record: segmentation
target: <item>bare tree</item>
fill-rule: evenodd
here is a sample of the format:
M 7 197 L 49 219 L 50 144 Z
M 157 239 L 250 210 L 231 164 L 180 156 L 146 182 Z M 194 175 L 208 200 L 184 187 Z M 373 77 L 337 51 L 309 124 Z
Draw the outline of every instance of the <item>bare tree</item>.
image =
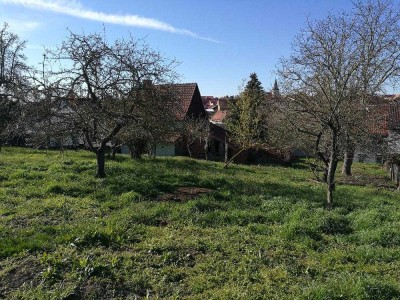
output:
M 23 112 L 19 124 L 20 129 L 23 133 L 26 139 L 27 144 L 31 146 L 43 148 L 58 148 L 62 151 L 65 145 L 70 144 L 71 140 L 79 134 L 74 126 L 74 121 L 72 111 L 69 106 L 69 99 L 65 95 L 64 91 L 60 86 L 61 79 L 54 79 L 49 75 L 52 73 L 51 66 L 44 55 L 40 69 L 30 69 L 27 78 L 30 83 L 25 95 L 23 103 Z
M 399 26 L 400 18 L 400 11 L 396 7 L 392 1 L 369 1 L 365 3 L 361 1 L 354 2 L 354 25 L 353 29 L 357 43 L 357 50 L 362 61 L 358 69 L 359 91 L 359 100 L 362 106 L 367 105 L 376 93 L 383 92 L 384 85 L 389 82 L 395 84 L 398 79 L 400 66 L 400 42 L 399 44 L 400 30 Z M 344 151 L 344 161 L 342 173 L 346 175 L 351 175 L 351 168 L 354 156 L 354 152 L 357 144 L 361 144 L 371 136 L 364 129 L 369 127 L 365 124 L 366 118 L 360 117 L 357 123 L 362 130 L 355 128 L 354 123 L 350 123 L 346 132 L 346 145 Z
M 97 155 L 97 166 L 96 177 L 102 178 L 106 176 L 105 169 L 105 155 L 106 149 L 122 129 L 128 126 L 142 126 L 146 121 L 146 113 L 153 110 L 158 97 L 152 97 L 158 91 L 153 88 L 151 82 L 156 84 L 172 82 L 176 77 L 176 73 L 172 71 L 176 65 L 176 61 L 166 59 L 159 53 L 150 49 L 146 44 L 133 38 L 117 40 L 113 43 L 108 42 L 105 34 L 77 34 L 70 32 L 69 36 L 57 50 L 48 51 L 46 55 L 47 61 L 58 65 L 53 67 L 51 74 L 53 82 L 56 82 L 57 94 L 62 94 L 67 103 L 67 110 L 58 114 L 72 121 L 74 128 L 81 132 L 87 147 Z M 168 110 L 169 102 L 164 102 L 163 107 Z
M 312 138 L 316 155 L 323 162 L 327 187 L 326 207 L 330 209 L 333 205 L 333 193 L 335 186 L 335 174 L 339 159 L 349 145 L 349 141 L 356 142 L 356 137 L 365 130 L 365 120 L 368 113 L 365 103 L 369 96 L 381 91 L 385 82 L 399 74 L 400 49 L 399 16 L 392 3 L 381 1 L 364 3 L 360 1 L 355 4 L 351 13 L 343 13 L 336 15 L 330 15 L 321 21 L 309 22 L 296 38 L 293 45 L 293 53 L 288 59 L 282 59 L 279 72 L 284 83 L 285 95 L 285 108 L 287 117 L 290 121 L 291 126 L 296 129 L 300 135 Z
M 208 119 L 204 118 L 198 118 L 190 117 L 183 120 L 182 131 L 182 139 L 186 142 L 186 147 L 190 157 L 192 157 L 192 149 L 193 145 L 197 143 L 202 146 L 205 153 L 205 157 L 207 160 L 208 145 L 210 138 L 210 123 Z
M 4 140 L 14 133 L 17 125 L 17 121 L 21 113 L 21 99 L 24 95 L 24 88 L 26 84 L 24 77 L 24 75 L 27 69 L 26 58 L 23 53 L 26 43 L 25 41 L 21 41 L 18 36 L 10 31 L 7 23 L 4 23 L 2 28 L 0 28 L 0 147 Z

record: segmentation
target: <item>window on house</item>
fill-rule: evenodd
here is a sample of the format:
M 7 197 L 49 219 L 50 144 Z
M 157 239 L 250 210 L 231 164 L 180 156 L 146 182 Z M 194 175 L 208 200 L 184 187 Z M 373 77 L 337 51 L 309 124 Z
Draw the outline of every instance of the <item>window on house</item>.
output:
M 367 155 L 363 153 L 360 153 L 358 157 L 358 161 L 362 163 L 364 163 L 366 160 Z

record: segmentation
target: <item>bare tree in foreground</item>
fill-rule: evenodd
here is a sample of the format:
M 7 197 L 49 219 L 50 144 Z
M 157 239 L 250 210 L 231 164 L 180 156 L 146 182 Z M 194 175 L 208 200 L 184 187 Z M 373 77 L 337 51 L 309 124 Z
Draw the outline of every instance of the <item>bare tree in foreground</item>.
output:
M 400 49 L 399 13 L 394 7 L 393 3 L 384 1 L 369 1 L 365 3 L 359 1 L 354 5 L 354 9 L 348 14 L 329 15 L 326 19 L 314 22 L 309 22 L 296 38 L 293 45 L 293 54 L 288 58 L 281 61 L 279 72 L 284 83 L 285 97 L 284 109 L 292 128 L 297 130 L 300 136 L 306 136 L 314 142 L 314 151 L 325 167 L 327 190 L 326 206 L 330 209 L 333 205 L 333 193 L 335 186 L 335 174 L 338 162 L 350 141 L 354 141 L 366 131 L 365 121 L 368 114 L 365 103 L 369 96 L 380 92 L 387 81 L 399 75 Z
M 97 155 L 97 166 L 96 177 L 102 178 L 106 176 L 105 169 L 105 155 L 106 149 L 110 143 L 124 127 L 133 126 L 141 127 L 146 121 L 146 112 L 152 111 L 155 107 L 159 108 L 158 97 L 154 97 L 155 90 L 149 82 L 156 84 L 168 83 L 174 80 L 177 75 L 172 71 L 176 65 L 176 61 L 166 59 L 156 51 L 152 50 L 145 44 L 132 38 L 117 40 L 113 43 L 108 42 L 104 34 L 77 34 L 70 32 L 69 36 L 57 50 L 50 51 L 45 55 L 54 68 L 51 74 L 58 95 L 63 95 L 67 105 L 57 116 L 70 119 L 75 129 L 80 131 L 88 148 Z M 163 103 L 163 108 L 166 112 L 173 105 L 167 101 Z
M 21 114 L 21 99 L 24 95 L 24 88 L 26 84 L 24 77 L 25 72 L 27 71 L 26 58 L 23 53 L 26 43 L 25 41 L 21 41 L 18 36 L 10 31 L 7 23 L 4 23 L 0 31 L 0 148 L 5 139 L 11 138 L 15 132 L 18 125 L 17 122 Z
M 186 118 L 183 122 L 182 127 L 183 135 L 182 137 L 186 144 L 186 147 L 190 157 L 192 157 L 192 147 L 196 142 L 203 146 L 203 149 L 205 153 L 205 157 L 207 160 L 208 145 L 210 138 L 210 123 L 208 119 L 198 118 Z

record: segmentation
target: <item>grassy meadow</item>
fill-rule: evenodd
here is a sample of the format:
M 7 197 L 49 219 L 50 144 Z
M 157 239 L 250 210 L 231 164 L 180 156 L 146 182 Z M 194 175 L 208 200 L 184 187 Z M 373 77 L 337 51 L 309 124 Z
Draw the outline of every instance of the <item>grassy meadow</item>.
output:
M 221 163 L 193 160 L 186 158 L 164 158 L 132 160 L 127 156 L 117 156 L 116 161 L 106 161 L 107 179 L 94 179 L 95 159 L 93 154 L 83 151 L 58 152 L 11 148 L 3 148 L 0 154 L 0 298 L 15 299 L 400 299 L 400 194 L 393 191 L 394 187 L 381 167 L 376 165 L 355 164 L 353 179 L 339 178 L 335 193 L 336 206 L 332 211 L 324 211 L 325 186 L 315 181 L 306 164 L 300 161 L 289 167 L 273 165 L 261 166 L 233 165 L 226 171 Z M 207 192 L 193 197 L 177 193 L 182 188 L 203 188 Z

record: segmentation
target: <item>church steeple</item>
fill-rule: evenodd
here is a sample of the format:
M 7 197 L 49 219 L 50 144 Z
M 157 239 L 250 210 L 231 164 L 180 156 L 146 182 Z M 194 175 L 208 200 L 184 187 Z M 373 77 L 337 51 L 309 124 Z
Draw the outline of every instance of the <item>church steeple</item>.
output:
M 280 95 L 279 88 L 277 82 L 277 81 L 275 78 L 274 85 L 272 91 L 272 95 L 274 96 L 278 96 Z

